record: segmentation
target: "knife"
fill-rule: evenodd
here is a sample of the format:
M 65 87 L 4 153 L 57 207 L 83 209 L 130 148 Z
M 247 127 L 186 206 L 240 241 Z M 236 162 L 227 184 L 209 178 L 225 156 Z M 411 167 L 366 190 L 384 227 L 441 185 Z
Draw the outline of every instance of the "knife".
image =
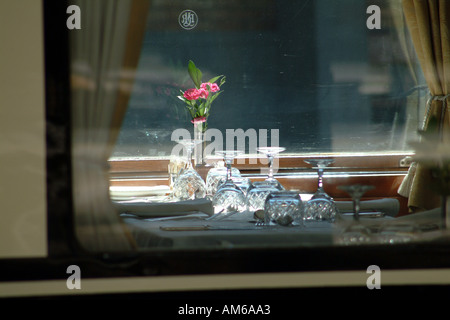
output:
M 258 230 L 263 229 L 263 226 L 215 226 L 205 225 L 201 225 L 199 226 L 176 226 L 168 227 L 160 226 L 160 229 L 164 231 L 195 231 L 214 230 Z
M 375 212 L 360 212 L 359 215 L 360 217 L 373 218 L 384 217 L 385 215 L 385 213 L 383 212 L 379 212 L 373 211 Z M 352 216 L 355 214 L 352 212 L 343 212 L 342 215 L 347 216 Z

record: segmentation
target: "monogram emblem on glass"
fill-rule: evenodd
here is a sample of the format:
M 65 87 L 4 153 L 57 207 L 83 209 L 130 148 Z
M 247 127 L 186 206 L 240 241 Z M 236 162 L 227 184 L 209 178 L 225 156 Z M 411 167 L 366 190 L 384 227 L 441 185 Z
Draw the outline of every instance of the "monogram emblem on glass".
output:
M 178 20 L 180 25 L 183 29 L 190 30 L 196 27 L 198 22 L 198 17 L 196 13 L 194 11 L 190 10 L 185 10 L 180 13 Z

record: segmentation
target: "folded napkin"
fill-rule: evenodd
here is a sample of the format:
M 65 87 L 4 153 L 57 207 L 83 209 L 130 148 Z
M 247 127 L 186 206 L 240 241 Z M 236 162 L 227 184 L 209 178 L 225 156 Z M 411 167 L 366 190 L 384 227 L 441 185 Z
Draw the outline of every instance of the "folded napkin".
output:
M 384 199 L 372 200 L 361 201 L 360 206 L 361 212 L 367 211 L 382 212 L 388 216 L 395 217 L 398 213 L 400 209 L 400 204 L 397 199 L 389 198 Z M 353 201 L 336 201 L 336 205 L 341 213 L 353 212 Z
M 173 216 L 190 214 L 192 213 L 201 212 L 211 216 L 214 212 L 212 202 L 206 199 L 200 199 L 172 202 L 153 202 L 143 199 L 135 199 L 137 200 L 125 201 L 114 201 L 113 203 L 116 208 L 121 214 L 124 213 L 132 214 L 141 217 L 156 217 Z
M 171 192 L 169 186 L 163 185 L 158 186 L 110 186 L 109 190 L 110 192 L 110 196 L 112 200 L 122 200 L 133 199 L 138 197 L 162 196 Z

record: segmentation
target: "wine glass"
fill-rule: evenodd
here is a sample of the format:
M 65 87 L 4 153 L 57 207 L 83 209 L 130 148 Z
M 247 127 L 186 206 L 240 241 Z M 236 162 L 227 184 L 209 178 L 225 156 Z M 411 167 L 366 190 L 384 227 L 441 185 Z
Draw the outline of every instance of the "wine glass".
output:
M 285 148 L 281 147 L 260 147 L 256 150 L 265 154 L 268 159 L 268 174 L 267 178 L 263 181 L 256 181 L 252 183 L 247 192 L 247 210 L 255 212 L 259 210 L 264 210 L 266 198 L 272 193 L 285 190 L 283 186 L 274 178 L 273 167 L 273 160 L 276 155 L 285 150 Z
M 221 216 L 228 216 L 237 212 L 245 211 L 246 207 L 246 198 L 244 192 L 233 182 L 232 175 L 232 165 L 234 158 L 238 155 L 242 153 L 241 151 L 231 150 L 226 150 L 222 151 L 216 151 L 216 153 L 222 155 L 224 159 L 226 164 L 227 172 L 226 181 L 219 186 L 212 199 L 212 203 L 214 208 L 215 215 L 213 217 L 215 218 Z
M 235 176 L 233 173 L 232 178 L 232 179 L 235 185 L 241 189 L 244 193 L 246 196 L 250 188 L 252 184 L 251 180 L 247 177 L 241 176 Z
M 247 210 L 254 212 L 260 210 L 264 210 L 265 204 L 266 199 L 270 194 L 275 192 L 279 192 L 281 190 L 276 186 L 278 185 L 271 182 L 263 181 L 254 181 L 251 185 L 247 192 L 246 201 L 247 206 Z
M 303 203 L 299 194 L 299 193 L 292 191 L 280 191 L 276 192 L 273 192 L 268 195 L 265 202 L 264 215 L 264 225 L 275 225 L 290 226 L 292 225 L 303 226 Z
M 209 170 L 206 178 L 206 182 L 207 196 L 212 198 L 221 184 L 223 184 L 227 179 L 227 169 L 225 166 L 223 161 L 218 161 L 214 166 L 214 167 Z M 231 170 L 231 174 L 233 181 L 237 177 L 241 177 L 241 174 L 238 168 L 232 167 Z
M 173 195 L 176 199 L 181 200 L 190 200 L 202 198 L 205 198 L 206 194 L 206 185 L 204 181 L 192 165 L 192 153 L 195 145 L 201 142 L 200 140 L 188 139 L 183 139 L 176 142 L 180 144 L 185 148 L 187 155 L 187 165 L 186 167 L 175 180 L 173 190 Z
M 268 176 L 265 180 L 266 184 L 271 184 L 281 191 L 285 189 L 284 188 L 274 177 L 273 163 L 275 156 L 284 151 L 285 151 L 285 147 L 276 147 L 270 146 L 272 147 L 261 147 L 257 148 L 257 151 L 266 155 L 268 159 Z
M 338 214 L 338 210 L 333 198 L 327 194 L 324 190 L 323 183 L 323 179 L 324 169 L 335 161 L 333 159 L 320 158 L 314 159 L 303 160 L 307 163 L 318 169 L 318 186 L 316 191 L 310 199 L 306 202 L 305 209 L 305 220 L 310 221 L 325 221 L 334 222 L 337 214 Z
M 342 190 L 347 192 L 352 198 L 353 206 L 353 217 L 352 222 L 349 226 L 345 227 L 341 236 L 341 242 L 344 244 L 355 244 L 366 243 L 371 240 L 371 232 L 369 228 L 360 223 L 359 215 L 360 211 L 360 201 L 363 195 L 368 191 L 374 189 L 374 186 L 368 185 L 355 184 L 351 185 L 338 186 L 338 188 Z

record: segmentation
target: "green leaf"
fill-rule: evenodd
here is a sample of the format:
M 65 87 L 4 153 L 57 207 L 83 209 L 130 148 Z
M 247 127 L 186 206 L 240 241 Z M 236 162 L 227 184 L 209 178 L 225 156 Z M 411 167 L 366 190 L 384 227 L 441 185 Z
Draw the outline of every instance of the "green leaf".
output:
M 210 100 L 209 101 L 210 105 L 218 96 L 218 95 L 222 93 L 224 91 L 219 91 L 221 92 L 218 92 L 211 96 Z
M 207 82 L 212 83 L 213 83 L 217 81 L 221 76 L 222 78 L 221 74 L 220 76 L 215 77 L 211 79 Z
M 205 102 L 204 102 L 199 106 L 198 111 L 199 116 L 204 116 L 205 110 L 205 106 L 206 108 Z
M 197 89 L 201 87 L 200 86 L 202 82 L 202 74 L 201 70 L 196 67 L 193 61 L 189 60 L 188 67 L 188 72 Z

